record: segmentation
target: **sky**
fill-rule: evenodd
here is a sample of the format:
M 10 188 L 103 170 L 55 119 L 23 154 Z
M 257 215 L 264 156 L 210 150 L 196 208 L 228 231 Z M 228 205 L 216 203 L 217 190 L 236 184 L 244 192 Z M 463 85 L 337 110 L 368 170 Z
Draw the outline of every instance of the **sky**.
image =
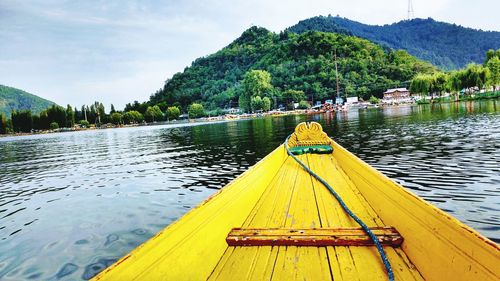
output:
M 150 95 L 163 86 L 165 80 L 191 64 L 196 58 L 214 53 L 234 40 L 246 29 L 254 25 L 278 32 L 304 19 L 320 15 L 337 15 L 368 24 L 388 24 L 406 19 L 408 0 L 238 0 L 171 0 L 163 1 L 153 0 L 131 1 L 104 0 L 100 1 L 28 0 L 22 1 L 0 0 L 0 84 L 19 88 L 62 105 L 80 106 L 98 101 L 103 102 L 107 108 L 113 103 L 118 110 L 128 102 L 148 100 Z M 500 9 L 500 0 L 412 0 L 415 17 L 439 20 L 479 29 L 500 31 L 500 18 L 497 13 Z

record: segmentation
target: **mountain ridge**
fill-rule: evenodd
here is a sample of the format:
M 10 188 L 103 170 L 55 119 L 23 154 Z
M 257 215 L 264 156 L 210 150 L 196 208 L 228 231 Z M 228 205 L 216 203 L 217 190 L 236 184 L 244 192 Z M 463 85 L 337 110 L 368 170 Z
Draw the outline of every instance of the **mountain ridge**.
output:
M 42 98 L 38 96 L 27 92 L 23 90 L 8 86 L 0 84 L 0 113 L 5 114 L 9 119 L 11 114 L 12 110 L 31 110 L 35 114 L 39 114 L 39 113 L 55 103 L 46 99 Z
M 465 66 L 469 63 L 482 63 L 487 49 L 500 49 L 500 31 L 487 31 L 465 27 L 455 24 L 437 21 L 432 18 L 405 20 L 390 24 L 380 25 L 370 25 L 337 16 L 315 16 L 301 21 L 285 30 L 292 32 L 299 33 L 313 30 L 327 32 L 335 32 L 360 37 L 393 49 L 402 49 L 419 58 L 428 61 L 445 70 L 457 69 Z

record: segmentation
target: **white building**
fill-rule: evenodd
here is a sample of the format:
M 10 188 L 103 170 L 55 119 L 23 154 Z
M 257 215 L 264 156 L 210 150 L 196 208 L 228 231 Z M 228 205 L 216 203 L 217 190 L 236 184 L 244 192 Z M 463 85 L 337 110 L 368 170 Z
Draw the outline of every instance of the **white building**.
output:
M 346 104 L 349 105 L 358 104 L 358 98 L 356 97 L 347 97 L 346 100 Z

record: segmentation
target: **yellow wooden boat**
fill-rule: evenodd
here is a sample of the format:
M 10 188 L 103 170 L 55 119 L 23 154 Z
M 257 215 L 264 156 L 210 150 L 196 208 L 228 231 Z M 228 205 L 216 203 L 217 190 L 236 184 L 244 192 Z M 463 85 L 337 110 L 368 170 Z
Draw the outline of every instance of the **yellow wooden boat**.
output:
M 288 152 L 286 146 L 282 145 L 228 185 L 149 240 L 96 276 L 93 280 L 388 280 L 388 271 L 370 237 L 341 206 L 338 201 L 322 183 L 303 168 Z M 295 156 L 335 190 L 348 207 L 366 224 L 382 246 L 396 280 L 500 280 L 500 250 L 499 246 L 444 212 L 426 202 L 362 161 L 326 136 L 318 123 L 300 123 L 287 142 Z

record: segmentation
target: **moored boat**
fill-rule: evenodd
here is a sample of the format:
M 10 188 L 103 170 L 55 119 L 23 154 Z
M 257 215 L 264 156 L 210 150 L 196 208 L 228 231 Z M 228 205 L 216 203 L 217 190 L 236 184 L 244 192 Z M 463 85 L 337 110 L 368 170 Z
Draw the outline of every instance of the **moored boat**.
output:
M 395 280 L 500 280 L 500 247 L 496 244 L 444 212 L 421 199 L 356 157 L 329 138 L 318 123 L 300 123 L 285 143 L 208 199 L 95 277 L 94 280 L 385 280 L 393 276 Z

